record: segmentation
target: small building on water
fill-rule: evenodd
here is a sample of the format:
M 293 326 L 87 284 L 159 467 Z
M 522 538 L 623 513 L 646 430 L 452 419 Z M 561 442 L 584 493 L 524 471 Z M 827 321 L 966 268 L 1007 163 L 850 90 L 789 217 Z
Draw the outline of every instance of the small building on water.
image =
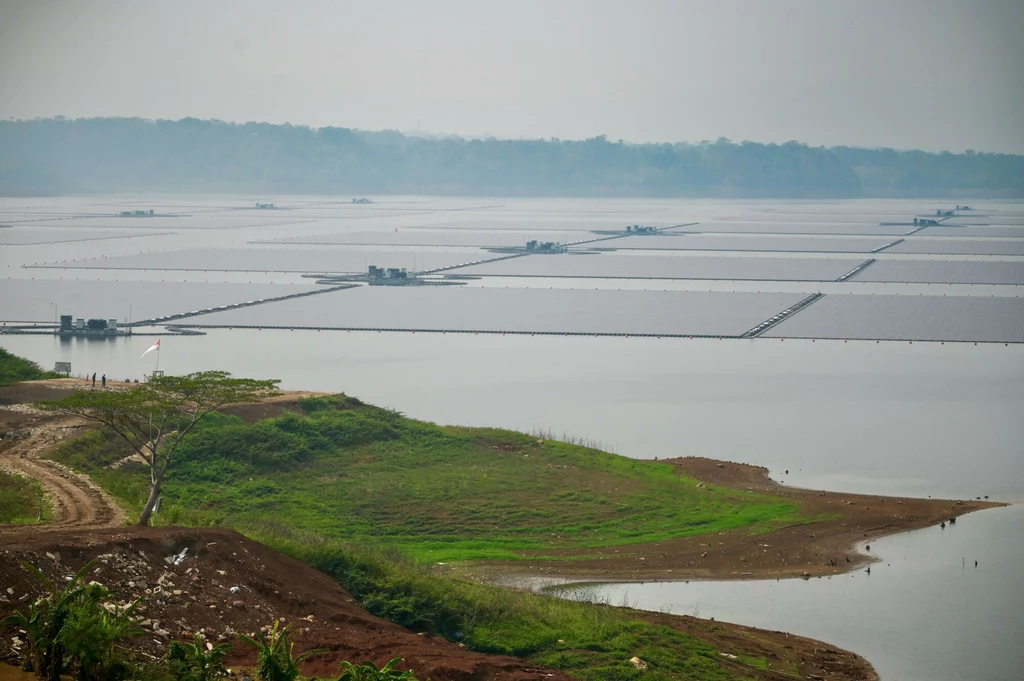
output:
M 76 318 L 71 315 L 61 315 L 59 327 L 56 332 L 60 335 L 107 336 L 122 335 L 131 335 L 131 328 L 120 329 L 116 319 L 96 319 Z

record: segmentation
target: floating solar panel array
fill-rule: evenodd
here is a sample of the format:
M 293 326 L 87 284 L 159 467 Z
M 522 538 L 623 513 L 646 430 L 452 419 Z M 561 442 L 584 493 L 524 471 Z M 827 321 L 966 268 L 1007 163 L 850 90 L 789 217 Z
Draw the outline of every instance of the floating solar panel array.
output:
M 803 294 L 723 293 L 718 292 L 501 289 L 421 286 L 417 287 L 363 287 L 312 297 L 193 317 L 191 326 L 263 327 L 507 333 L 739 336 L 807 297 Z
M 42 220 L 33 218 L 3 219 L 14 226 L 52 227 L 66 229 L 107 229 L 128 230 L 149 229 L 162 231 L 175 230 L 218 230 L 290 225 L 312 224 L 313 220 L 297 218 L 283 214 L 259 217 L 238 217 L 236 213 L 226 214 L 209 214 L 170 216 L 136 217 L 99 216 L 81 217 L 49 218 Z
M 486 251 L 448 253 L 438 250 L 430 251 L 330 250 L 308 248 L 301 250 L 290 248 L 249 248 L 245 249 L 197 249 L 160 252 L 88 259 L 65 263 L 53 263 L 36 267 L 71 269 L 108 269 L 249 272 L 354 273 L 365 273 L 369 265 L 404 268 L 414 271 L 425 271 L 494 259 L 502 256 Z
M 719 201 L 544 199 L 474 200 L 401 197 L 359 204 L 333 197 L 268 198 L 274 208 L 246 197 L 136 197 L 0 199 L 1 246 L 34 245 L 0 250 L 0 320 L 51 323 L 56 312 L 91 317 L 168 320 L 186 314 L 193 325 L 505 333 L 808 337 L 1022 342 L 1021 299 L 1002 287 L 997 298 L 964 295 L 979 289 L 944 285 L 945 296 L 870 295 L 897 288 L 882 283 L 1024 286 L 1024 205 L 997 202 L 923 228 L 912 221 L 953 207 L 909 201 Z M 508 289 L 466 280 L 466 286 L 376 286 L 327 291 L 311 282 L 305 285 L 126 282 L 126 278 L 161 278 L 165 275 L 121 274 L 118 270 L 290 273 L 344 275 L 362 274 L 371 266 L 448 274 L 447 285 L 460 277 L 538 277 L 798 282 L 774 286 L 718 284 L 699 288 L 789 290 L 797 293 L 770 293 L 657 291 L 653 288 L 697 288 L 672 284 L 628 284 L 625 291 L 530 288 L 551 284 L 522 282 Z M 569 243 L 569 253 L 508 256 L 531 241 Z M 630 224 L 653 228 L 657 233 L 623 235 Z M 118 278 L 122 281 L 70 281 L 71 277 Z M 850 290 L 856 295 L 820 294 L 817 290 Z M 159 236 L 160 240 L 126 242 L 125 238 Z
M 623 219 L 610 220 L 606 218 L 585 220 L 575 219 L 561 220 L 543 216 L 531 219 L 496 219 L 492 216 L 483 215 L 479 217 L 433 223 L 414 229 L 474 230 L 489 231 L 550 232 L 554 233 L 599 230 L 626 230 L 627 221 Z M 669 227 L 676 223 L 663 220 L 653 220 L 636 218 L 627 224 L 639 224 L 660 228 Z
M 877 223 L 832 223 L 795 221 L 791 222 L 776 221 L 770 222 L 713 222 L 703 221 L 698 224 L 670 229 L 668 233 L 678 233 L 682 232 L 711 234 L 719 233 L 757 234 L 853 235 L 864 236 L 891 236 L 896 237 L 904 235 L 917 228 L 909 221 L 903 225 L 881 225 Z
M 959 237 L 974 238 L 978 237 L 1013 238 L 1024 238 L 1024 226 L 992 226 L 988 225 L 970 226 L 963 226 L 944 223 L 936 226 L 927 227 L 915 233 L 916 236 L 942 237 Z
M 850 281 L 861 282 L 974 284 L 995 284 L 1018 285 L 1024 284 L 1024 262 L 984 261 L 899 260 L 878 260 L 851 277 Z
M 433 231 L 416 229 L 403 229 L 396 231 L 380 231 L 338 232 L 306 236 L 291 237 L 270 242 L 253 242 L 260 243 L 327 245 L 372 245 L 436 247 L 516 248 L 523 248 L 529 240 L 562 241 L 546 232 L 477 232 L 466 230 Z M 577 233 L 569 240 L 573 242 L 594 238 L 589 233 Z
M 932 341 L 1024 342 L 1024 301 L 1020 298 L 996 298 L 941 296 L 850 295 L 827 295 L 764 333 L 768 337 L 839 339 Z
M 111 230 L 67 229 L 47 227 L 12 227 L 0 229 L 0 245 L 38 245 L 101 240 L 133 238 L 171 234 L 175 232 L 143 230 Z
M 808 281 L 835 281 L 867 261 L 863 259 L 841 258 L 800 258 L 740 257 L 667 255 L 573 254 L 530 255 L 453 269 L 446 274 L 459 275 L 533 277 L 578 277 L 601 278 Z
M 858 253 L 870 253 L 893 243 L 893 238 L 801 236 L 725 236 L 694 234 L 660 234 L 649 236 L 633 236 L 599 242 L 590 247 L 601 249 L 682 250 L 732 251 L 791 252 Z
M 898 222 L 912 223 L 913 208 L 906 211 L 880 212 L 834 212 L 816 211 L 800 213 L 789 210 L 784 210 L 780 212 L 759 212 L 740 215 L 716 218 L 711 222 L 734 223 L 770 223 L 787 224 L 808 223 L 853 226 L 858 225 L 868 227 L 877 226 L 881 223 Z
M 980 239 L 952 238 L 946 239 L 908 237 L 903 241 L 885 249 L 887 253 L 929 254 L 942 255 L 991 255 L 1020 256 L 1024 255 L 1024 239 L 1002 239 L 988 238 Z
M 1024 215 L 1011 216 L 999 215 L 992 213 L 976 216 L 966 213 L 959 216 L 943 221 L 943 225 L 980 225 L 1003 226 L 1024 226 Z
M 36 280 L 29 282 L 18 282 L 18 295 L 0 295 L 0 320 L 7 322 L 53 323 L 57 315 L 69 314 L 78 317 L 126 320 L 129 316 L 135 321 L 215 308 L 222 306 L 278 297 L 316 290 L 321 287 L 298 285 L 252 284 L 230 283 L 136 282 L 50 280 Z

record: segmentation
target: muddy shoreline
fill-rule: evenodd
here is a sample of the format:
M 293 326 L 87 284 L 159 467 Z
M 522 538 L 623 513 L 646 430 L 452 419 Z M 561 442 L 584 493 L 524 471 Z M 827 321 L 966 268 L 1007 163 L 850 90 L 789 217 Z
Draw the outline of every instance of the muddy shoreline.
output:
M 767 469 L 758 466 L 695 457 L 662 460 L 676 467 L 679 472 L 708 486 L 710 494 L 718 486 L 776 496 L 781 500 L 800 503 L 802 516 L 821 519 L 792 525 L 753 535 L 745 529 L 660 542 L 608 548 L 534 552 L 537 561 L 480 562 L 466 571 L 475 578 L 506 585 L 515 581 L 603 582 L 807 578 L 839 574 L 860 569 L 878 560 L 869 550 L 872 539 L 929 527 L 942 532 L 942 526 L 965 514 L 1008 504 L 980 499 L 926 499 L 843 493 L 788 487 L 769 478 Z

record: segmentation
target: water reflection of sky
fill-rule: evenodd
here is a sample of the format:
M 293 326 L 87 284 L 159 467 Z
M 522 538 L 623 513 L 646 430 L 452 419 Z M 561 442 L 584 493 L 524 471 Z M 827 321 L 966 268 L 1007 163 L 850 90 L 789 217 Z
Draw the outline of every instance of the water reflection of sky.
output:
M 623 455 L 645 458 L 696 455 L 761 464 L 789 485 L 872 493 L 1024 500 L 1024 424 L 1024 346 L 771 339 L 715 340 L 222 330 L 195 337 L 163 336 L 161 368 L 177 373 L 218 367 L 244 376 L 280 378 L 288 388 L 345 392 L 435 422 L 547 430 L 588 437 Z M 977 213 L 997 226 L 929 228 L 880 253 L 865 253 L 896 238 L 903 227 L 878 225 L 935 210 L 931 201 L 770 201 L 378 197 L 375 204 L 354 204 L 336 197 L 139 196 L 0 199 L 0 223 L 18 225 L 0 251 L 0 318 L 51 320 L 56 309 L 83 316 L 150 317 L 287 294 L 315 286 L 290 269 L 353 268 L 364 258 L 431 264 L 467 261 L 480 251 L 435 244 L 493 244 L 531 235 L 546 240 L 591 238 L 586 228 L 704 222 L 708 236 L 638 237 L 599 244 L 638 247 L 598 255 L 617 276 L 634 276 L 652 268 L 686 272 L 697 258 L 714 279 L 491 277 L 466 283 L 472 289 L 586 289 L 599 295 L 609 292 L 701 292 L 781 295 L 784 303 L 818 292 L 831 296 L 932 296 L 1020 298 L 1021 285 L 987 284 L 1020 280 L 1023 203 L 1001 202 Z M 1024 629 L 1020 591 L 1024 511 L 1017 507 L 966 516 L 953 526 L 874 541 L 871 551 L 884 559 L 870 573 L 777 582 L 620 585 L 605 589 L 608 600 L 792 631 L 833 642 L 868 656 L 886 679 L 1010 679 Z M 153 367 L 151 359 L 139 360 L 151 336 L 100 341 L 2 335 L 0 345 L 48 366 L 70 360 L 75 372 L 139 378 Z M 760 272 L 831 272 L 835 263 L 870 258 L 878 263 L 846 282 L 744 280 L 756 262 Z M 201 259 L 205 270 L 25 268 L 42 262 L 184 267 Z M 770 251 L 651 250 L 664 240 L 694 248 L 766 248 Z M 563 256 L 543 256 L 528 274 L 555 274 Z M 150 209 L 182 217 L 114 218 L 123 209 Z M 501 296 L 539 306 L 534 291 Z M 324 310 L 318 296 L 286 307 Z M 310 240 L 361 241 L 362 245 L 301 245 Z M 26 245 L 28 231 L 59 244 Z M 260 323 L 274 323 L 273 307 L 258 308 Z M 252 210 L 255 200 L 275 202 L 282 210 Z M 650 320 L 640 306 L 617 317 Z M 134 237 L 73 242 L 66 239 L 121 235 Z M 275 272 L 226 271 L 261 264 Z M 387 294 L 402 317 L 400 292 Z M 556 305 L 545 314 L 557 323 L 561 309 Z M 500 318 L 502 309 L 476 312 Z M 431 314 L 422 304 L 408 313 Z M 783 246 L 800 252 L 770 252 Z

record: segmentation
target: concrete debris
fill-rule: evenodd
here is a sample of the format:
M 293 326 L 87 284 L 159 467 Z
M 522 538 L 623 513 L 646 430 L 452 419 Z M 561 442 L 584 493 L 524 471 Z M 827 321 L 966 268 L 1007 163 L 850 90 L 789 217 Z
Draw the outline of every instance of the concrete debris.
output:
M 188 548 L 185 546 L 179 554 L 172 556 L 166 557 L 165 560 L 169 565 L 179 566 L 185 561 Z

